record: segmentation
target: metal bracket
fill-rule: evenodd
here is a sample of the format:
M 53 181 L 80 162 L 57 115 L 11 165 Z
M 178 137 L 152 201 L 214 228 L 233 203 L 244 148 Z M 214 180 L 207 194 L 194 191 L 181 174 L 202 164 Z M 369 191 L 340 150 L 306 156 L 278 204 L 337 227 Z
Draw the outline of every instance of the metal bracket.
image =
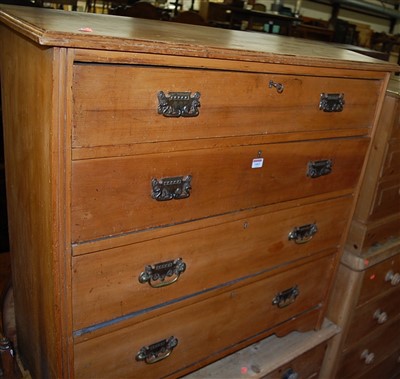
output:
M 277 294 L 274 298 L 272 302 L 272 304 L 277 306 L 279 308 L 283 308 L 293 303 L 296 299 L 300 292 L 297 285 L 293 287 L 285 290 Z
M 344 94 L 342 93 L 331 93 L 333 94 L 325 93 L 321 93 L 320 98 L 319 109 L 324 111 L 325 112 L 339 112 L 343 111 L 343 108 L 345 103 L 344 98 Z
M 166 358 L 171 354 L 173 349 L 178 345 L 178 339 L 172 336 L 167 339 L 163 340 L 150 345 L 142 347 L 136 355 L 136 361 L 144 361 L 148 364 L 155 363 L 162 360 Z
M 191 92 L 169 92 L 167 96 L 163 91 L 159 91 L 157 95 L 159 104 L 158 107 L 158 113 L 166 117 L 195 117 L 199 115 L 200 100 L 200 93 L 196 91 L 193 95 Z
M 321 176 L 327 175 L 331 173 L 333 164 L 332 160 L 321 160 L 317 161 L 312 161 L 308 162 L 307 169 L 307 175 L 311 178 L 317 178 Z
M 186 265 L 181 258 L 177 259 L 158 263 L 154 265 L 147 265 L 144 271 L 139 276 L 139 282 L 143 284 L 148 282 L 151 287 L 156 288 L 163 287 L 171 284 L 175 282 L 179 279 L 180 274 L 186 270 Z M 166 281 L 164 279 L 172 277 L 175 276 L 172 280 Z
M 311 240 L 318 230 L 316 224 L 309 224 L 298 227 L 296 227 L 289 233 L 288 237 L 288 240 L 294 240 L 296 244 L 302 244 L 307 242 Z
M 189 175 L 185 175 L 187 176 L 172 177 L 157 179 L 152 179 L 151 184 L 152 188 L 152 192 L 151 194 L 152 198 L 158 201 L 165 201 L 175 199 L 182 199 L 190 197 L 191 183 L 191 179 L 193 178 Z

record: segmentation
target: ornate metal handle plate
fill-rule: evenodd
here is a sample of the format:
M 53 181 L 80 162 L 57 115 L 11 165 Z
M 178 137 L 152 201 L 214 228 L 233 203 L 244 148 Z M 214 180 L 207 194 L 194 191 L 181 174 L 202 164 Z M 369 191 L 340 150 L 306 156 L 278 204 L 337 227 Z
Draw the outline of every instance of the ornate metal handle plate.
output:
M 299 374 L 291 368 L 288 368 L 283 374 L 281 378 L 282 379 L 297 379 L 299 378 Z
M 195 117 L 199 115 L 200 100 L 200 93 L 196 91 L 193 95 L 191 92 L 169 92 L 167 96 L 163 91 L 159 91 L 157 96 L 159 104 L 158 107 L 158 113 L 166 117 Z
M 289 234 L 288 236 L 288 240 L 292 240 L 297 244 L 302 244 L 307 242 L 311 240 L 318 230 L 316 224 L 307 224 L 299 227 L 295 227 Z
M 186 265 L 181 258 L 177 259 L 158 263 L 154 265 L 147 265 L 144 270 L 139 276 L 139 282 L 143 284 L 148 282 L 150 286 L 154 288 L 158 288 L 170 285 L 177 281 L 182 273 L 186 270 Z M 164 280 L 167 278 L 173 278 L 170 280 Z
M 293 287 L 292 287 L 281 292 L 277 294 L 276 295 L 273 299 L 272 304 L 277 306 L 279 308 L 283 308 L 293 303 L 296 299 L 300 292 L 297 285 Z
M 189 175 L 185 175 L 187 176 L 172 177 L 157 179 L 152 179 L 151 186 L 152 184 L 152 198 L 158 201 L 165 201 L 175 199 L 182 199 L 190 197 L 191 183 L 191 179 L 193 178 Z
M 344 98 L 344 94 L 342 93 L 322 93 L 321 92 L 320 97 L 319 109 L 325 112 L 339 112 L 343 111 L 344 105 L 345 103 Z
M 317 178 L 321 176 L 327 175 L 331 173 L 333 164 L 332 160 L 326 159 L 328 160 L 309 161 L 307 167 L 307 175 L 311 178 Z
M 178 339 L 173 336 L 169 337 L 169 338 L 141 348 L 136 355 L 136 361 L 144 361 L 148 364 L 152 364 L 162 360 L 166 358 L 171 354 L 173 349 L 178 345 Z

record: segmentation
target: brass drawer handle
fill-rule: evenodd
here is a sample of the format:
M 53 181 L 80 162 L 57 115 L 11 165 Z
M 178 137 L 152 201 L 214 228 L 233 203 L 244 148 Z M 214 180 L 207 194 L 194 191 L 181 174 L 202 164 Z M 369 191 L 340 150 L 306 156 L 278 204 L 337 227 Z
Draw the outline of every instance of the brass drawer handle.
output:
M 187 176 L 172 177 L 157 179 L 152 179 L 151 184 L 152 188 L 152 192 L 151 194 L 152 198 L 158 201 L 166 201 L 174 199 L 182 199 L 190 197 L 191 183 L 191 179 L 193 178 L 189 175 L 185 175 Z
M 400 273 L 395 273 L 391 270 L 389 271 L 388 271 L 385 277 L 385 281 L 388 282 L 393 286 L 398 286 L 396 285 L 400 284 Z
M 326 160 L 310 161 L 308 162 L 307 167 L 307 176 L 311 178 L 316 178 L 330 174 L 332 171 L 333 164 L 332 160 L 328 159 L 324 159 Z
M 191 92 L 169 92 L 167 96 L 163 91 L 159 91 L 157 95 L 158 101 L 158 113 L 166 117 L 195 117 L 199 115 L 200 100 L 200 93 L 196 91 L 193 95 Z
M 269 82 L 269 88 L 273 88 L 274 87 L 278 93 L 282 93 L 284 90 L 284 85 L 280 83 L 272 81 L 271 79 Z
M 296 227 L 289 233 L 288 238 L 289 241 L 292 240 L 297 244 L 301 244 L 309 242 L 318 231 L 318 229 L 315 223 L 304 225 L 303 225 L 299 227 Z
M 344 98 L 344 94 L 342 93 L 322 93 L 321 92 L 320 97 L 319 109 L 325 112 L 339 112 L 343 111 L 344 105 L 345 103 Z
M 182 259 L 178 258 L 179 259 L 158 263 L 154 265 L 147 265 L 142 273 L 140 274 L 138 279 L 141 284 L 148 283 L 151 287 L 156 288 L 164 287 L 170 285 L 174 283 L 178 280 L 180 276 L 186 269 L 186 265 Z M 165 278 L 173 278 L 166 281 Z
M 386 322 L 388 320 L 388 316 L 386 312 L 383 312 L 379 309 L 378 309 L 374 312 L 373 317 L 376 320 L 378 324 L 382 324 Z
M 365 364 L 369 365 L 373 363 L 375 359 L 375 357 L 374 353 L 371 352 L 371 354 L 366 348 L 361 354 L 360 359 L 363 360 L 364 360 Z
M 278 308 L 282 308 L 286 307 L 291 304 L 295 301 L 300 292 L 297 285 L 278 293 L 273 299 L 272 304 L 277 306 Z
M 173 350 L 178 344 L 178 339 L 173 336 L 169 337 L 169 338 L 141 348 L 136 355 L 136 361 L 143 361 L 148 364 L 152 364 L 160 361 L 166 358 L 171 354 Z

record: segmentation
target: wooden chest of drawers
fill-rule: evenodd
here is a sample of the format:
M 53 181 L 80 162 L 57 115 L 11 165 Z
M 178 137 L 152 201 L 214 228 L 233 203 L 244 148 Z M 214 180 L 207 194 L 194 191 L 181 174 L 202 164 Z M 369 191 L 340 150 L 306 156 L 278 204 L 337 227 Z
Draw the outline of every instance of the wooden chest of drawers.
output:
M 399 107 L 400 81 L 394 77 L 390 83 L 373 143 L 374 148 L 369 157 L 367 168 L 353 220 L 331 299 L 328 314 L 342 329 L 342 333 L 336 336 L 331 343 L 324 361 L 323 376 L 331 378 L 394 378 L 400 376 L 400 230 L 399 226 L 400 210 L 398 206 L 400 202 L 399 186 L 400 182 L 399 162 L 399 132 L 400 122 Z
M 368 150 L 392 65 L 344 51 L 280 37 L 124 18 L 4 6 L 1 11 L 1 63 L 7 178 L 19 351 L 34 377 L 135 378 L 179 377 L 275 333 L 281 335 L 296 330 L 305 331 L 320 328 L 326 309 L 327 299 L 340 256 Z

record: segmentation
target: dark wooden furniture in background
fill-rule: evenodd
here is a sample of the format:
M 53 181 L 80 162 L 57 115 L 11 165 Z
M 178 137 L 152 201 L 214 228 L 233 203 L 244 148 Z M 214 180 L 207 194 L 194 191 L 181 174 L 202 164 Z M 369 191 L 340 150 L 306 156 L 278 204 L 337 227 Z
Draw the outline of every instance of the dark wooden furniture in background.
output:
M 92 378 L 179 377 L 272 335 L 321 329 L 329 293 L 342 250 L 362 170 L 391 71 L 397 68 L 392 64 L 341 49 L 292 38 L 130 18 L 8 6 L 0 8 L 0 50 L 11 249 L 19 350 L 33 377 Z
M 2 111 L 1 104 L 0 102 L 0 253 L 9 251 L 8 225 L 7 216 L 6 191 L 5 178 L 4 148 L 3 137 Z M 1 91 L 0 94 L 1 97 Z
M 322 377 L 343 379 L 352 378 L 398 378 L 400 374 L 400 80 L 395 76 L 390 83 L 386 96 L 361 190 L 342 261 L 328 312 L 329 317 L 340 326 L 342 332 L 333 339 L 325 359 Z
M 149 3 L 144 1 L 140 1 L 130 5 L 115 8 L 113 14 L 122 16 L 133 17 L 148 19 L 158 20 L 162 20 L 164 10 L 160 9 Z
M 210 2 L 208 5 L 207 16 L 207 22 L 211 25 L 233 29 L 242 29 L 264 31 L 264 25 L 268 26 L 267 32 L 276 34 L 287 35 L 291 35 L 293 22 L 298 20 L 294 17 L 260 11 L 240 8 L 219 3 L 214 3 Z M 243 23 L 247 23 L 244 28 Z

